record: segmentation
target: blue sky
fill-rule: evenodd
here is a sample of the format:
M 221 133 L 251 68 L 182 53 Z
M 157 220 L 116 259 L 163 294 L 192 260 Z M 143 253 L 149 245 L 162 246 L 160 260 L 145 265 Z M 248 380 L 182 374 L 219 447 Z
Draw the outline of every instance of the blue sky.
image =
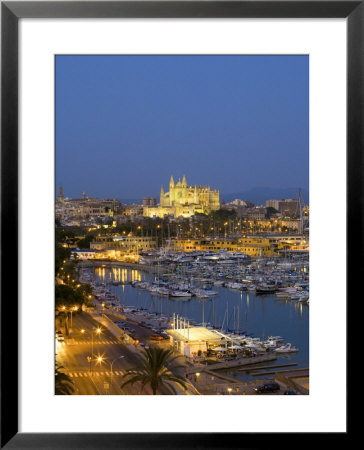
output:
M 125 198 L 140 198 L 144 196 L 158 196 L 162 182 L 166 191 L 172 173 L 176 181 L 186 173 L 188 184 L 209 185 L 223 193 L 241 192 L 260 186 L 275 188 L 308 188 L 309 140 L 309 60 L 308 56 L 198 56 L 63 56 L 56 56 L 56 188 L 62 183 L 65 196 L 79 197 L 84 190 L 88 196 Z

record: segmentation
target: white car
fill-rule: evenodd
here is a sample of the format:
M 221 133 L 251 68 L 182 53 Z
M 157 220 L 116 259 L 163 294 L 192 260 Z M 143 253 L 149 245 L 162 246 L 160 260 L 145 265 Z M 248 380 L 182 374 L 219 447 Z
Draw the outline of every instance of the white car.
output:
M 64 337 L 62 333 L 61 332 L 57 332 L 56 334 L 56 338 L 58 342 L 64 341 Z

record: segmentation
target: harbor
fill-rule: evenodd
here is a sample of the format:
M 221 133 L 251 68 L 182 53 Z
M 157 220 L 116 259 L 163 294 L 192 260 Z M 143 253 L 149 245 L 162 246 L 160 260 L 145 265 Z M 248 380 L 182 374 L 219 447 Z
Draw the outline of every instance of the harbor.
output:
M 262 380 L 271 379 L 275 369 L 270 370 L 269 366 L 290 364 L 297 369 L 308 368 L 308 313 L 309 307 L 308 284 L 308 259 L 301 256 L 285 260 L 268 258 L 236 264 L 221 264 L 213 259 L 201 262 L 196 255 L 188 255 L 183 261 L 171 262 L 172 255 L 149 264 L 129 265 L 112 262 L 88 262 L 79 264 L 79 272 L 81 280 L 92 284 L 95 296 L 105 313 L 119 313 L 128 320 L 147 328 L 156 338 L 154 344 L 171 346 L 185 357 L 192 374 L 205 369 L 242 383 L 256 383 L 258 374 Z M 205 335 L 197 339 L 193 346 L 193 335 L 198 330 L 204 330 Z M 247 364 L 254 364 L 256 371 L 242 369 Z M 266 370 L 260 374 L 259 365 Z

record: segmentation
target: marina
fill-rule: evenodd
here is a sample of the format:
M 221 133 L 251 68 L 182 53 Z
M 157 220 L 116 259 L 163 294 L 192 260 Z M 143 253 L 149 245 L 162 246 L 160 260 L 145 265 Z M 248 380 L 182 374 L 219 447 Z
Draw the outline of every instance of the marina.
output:
M 308 260 L 301 256 L 285 261 L 281 259 L 265 259 L 231 266 L 227 269 L 221 270 L 221 265 L 214 260 L 200 262 L 195 255 L 190 256 L 188 262 L 176 263 L 169 261 L 175 254 L 153 264 L 140 266 L 140 270 L 115 263 L 88 262 L 80 265 L 80 277 L 83 282 L 92 283 L 94 295 L 101 301 L 105 310 L 118 311 L 149 328 L 155 333 L 174 334 L 170 331 L 181 329 L 187 339 L 189 331 L 201 327 L 211 332 L 220 333 L 219 339 L 225 338 L 223 346 L 215 345 L 209 350 L 207 359 L 205 353 L 197 350 L 194 355 L 189 355 L 195 364 L 200 364 L 198 354 L 204 353 L 205 364 L 209 358 L 210 370 L 213 366 L 214 360 L 219 367 L 219 373 L 244 381 L 253 379 L 253 374 L 249 371 L 244 371 L 235 363 L 226 364 L 227 355 L 238 355 L 242 354 L 259 357 L 272 355 L 271 364 L 288 363 L 295 364 L 299 368 L 308 367 L 308 316 L 309 304 L 308 281 Z M 255 287 L 266 288 L 268 292 L 257 292 Z M 269 369 L 269 365 L 262 363 L 265 369 Z M 296 296 L 299 292 L 303 297 Z M 285 296 L 279 294 L 288 292 Z

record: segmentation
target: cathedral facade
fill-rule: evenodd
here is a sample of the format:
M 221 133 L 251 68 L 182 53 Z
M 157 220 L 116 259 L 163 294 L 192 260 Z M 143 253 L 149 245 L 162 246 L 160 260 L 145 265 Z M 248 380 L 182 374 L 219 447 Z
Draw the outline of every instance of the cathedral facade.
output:
M 182 182 L 179 180 L 176 184 L 174 180 L 172 175 L 169 184 L 169 191 L 165 193 L 163 186 L 161 187 L 160 196 L 160 205 L 155 207 L 145 206 L 143 209 L 143 215 L 146 217 L 159 217 L 163 218 L 166 215 L 172 215 L 175 217 L 189 217 L 199 213 L 207 214 L 220 208 L 219 191 L 217 190 L 211 190 L 209 186 L 205 187 L 197 186 L 188 186 L 186 176 L 183 176 Z

